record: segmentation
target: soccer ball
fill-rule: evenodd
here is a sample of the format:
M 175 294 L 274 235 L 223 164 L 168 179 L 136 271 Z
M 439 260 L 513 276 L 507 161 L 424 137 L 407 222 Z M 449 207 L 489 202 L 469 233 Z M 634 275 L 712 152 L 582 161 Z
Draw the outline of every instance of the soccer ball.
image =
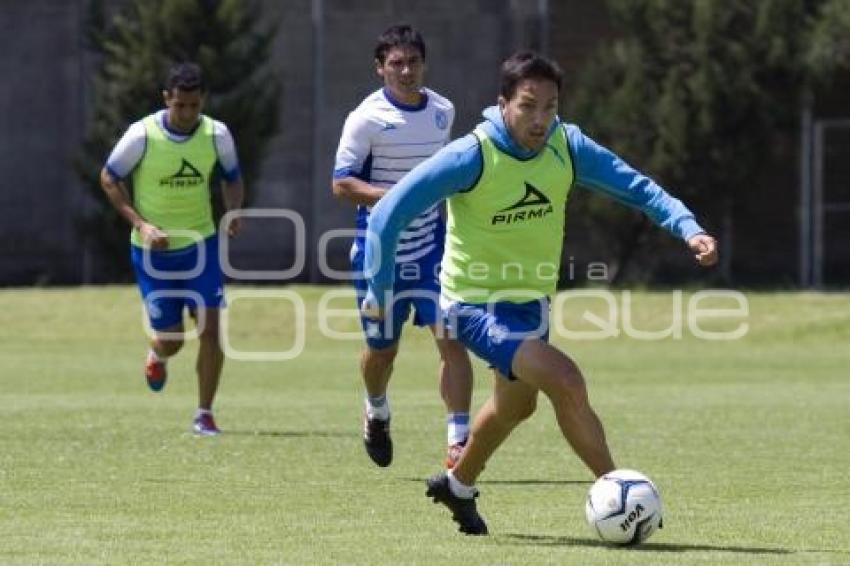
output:
M 654 484 L 648 477 L 634 470 L 620 469 L 604 475 L 595 482 L 588 493 L 585 510 L 588 524 L 603 541 L 618 544 L 637 544 L 647 539 L 654 532 L 662 526 L 662 506 L 660 497 Z

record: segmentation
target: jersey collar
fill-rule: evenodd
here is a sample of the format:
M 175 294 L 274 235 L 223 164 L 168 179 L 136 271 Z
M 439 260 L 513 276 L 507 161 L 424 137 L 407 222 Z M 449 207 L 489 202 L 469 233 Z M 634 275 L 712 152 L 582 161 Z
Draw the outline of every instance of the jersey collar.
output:
M 426 107 L 428 102 L 428 97 L 426 92 L 420 90 L 421 98 L 419 103 L 415 105 L 410 105 L 402 103 L 394 98 L 386 87 L 383 87 L 382 90 L 385 97 L 392 105 L 401 110 L 406 111 L 420 111 Z

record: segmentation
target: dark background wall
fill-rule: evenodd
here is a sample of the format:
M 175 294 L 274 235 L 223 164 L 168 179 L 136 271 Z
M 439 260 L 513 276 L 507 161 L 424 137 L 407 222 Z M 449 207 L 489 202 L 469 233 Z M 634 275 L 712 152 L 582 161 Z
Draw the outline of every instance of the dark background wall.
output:
M 475 124 L 482 107 L 495 101 L 498 62 L 515 47 L 532 41 L 525 36 L 536 32 L 540 3 L 499 0 L 460 2 L 454 0 L 403 1 L 289 0 L 285 2 L 263 1 L 265 16 L 280 23 L 273 64 L 283 77 L 280 132 L 269 145 L 259 179 L 254 184 L 256 208 L 293 210 L 303 218 L 307 233 L 305 268 L 296 279 L 318 281 L 323 279 L 317 267 L 316 244 L 326 230 L 353 226 L 353 209 L 332 199 L 330 187 L 333 158 L 344 117 L 367 94 L 380 86 L 371 57 L 376 36 L 388 25 L 404 20 L 422 29 L 428 46 L 429 86 L 451 98 L 459 109 L 454 133 L 461 134 Z M 86 0 L 34 0 L 26 2 L 4 2 L 0 11 L 0 67 L 5 84 L 0 91 L 0 177 L 5 181 L 0 196 L 0 285 L 99 283 L 99 260 L 79 237 L 75 220 L 94 205 L 73 169 L 73 160 L 84 135 L 90 95 L 90 76 L 94 63 L 82 45 Z M 295 253 L 293 224 L 287 220 L 267 219 L 247 222 L 245 231 L 233 244 L 234 266 L 243 269 L 284 269 L 292 265 Z M 348 241 L 337 239 L 330 241 L 328 263 L 342 270 L 346 265 Z
M 336 145 L 346 114 L 381 83 L 374 73 L 371 53 L 376 35 L 390 24 L 405 20 L 423 31 L 429 48 L 427 85 L 452 99 L 458 109 L 454 135 L 463 135 L 478 121 L 480 110 L 496 100 L 498 63 L 517 47 L 532 47 L 549 53 L 565 68 L 567 97 L 586 56 L 611 34 L 604 3 L 579 0 L 483 0 L 459 2 L 455 0 L 288 0 L 284 2 L 263 0 L 266 16 L 280 23 L 273 64 L 283 77 L 280 131 L 268 147 L 259 179 L 254 184 L 256 208 L 293 210 L 305 220 L 306 244 L 296 251 L 292 223 L 278 219 L 253 220 L 233 245 L 235 266 L 245 269 L 284 269 L 292 265 L 297 251 L 305 255 L 305 266 L 295 280 L 326 281 L 318 269 L 317 242 L 328 230 L 353 227 L 353 209 L 331 198 L 330 177 Z M 99 283 L 99 260 L 81 239 L 75 227 L 76 217 L 93 206 L 71 164 L 84 134 L 87 114 L 90 110 L 90 77 L 94 63 L 83 47 L 83 24 L 86 0 L 3 1 L 0 11 L 0 71 L 5 80 L 0 92 L 0 176 L 4 180 L 0 198 L 0 285 Z M 739 282 L 793 284 L 799 276 L 799 140 L 783 139 L 765 155 L 771 166 L 754 173 L 753 189 L 734 212 L 735 223 L 729 244 L 734 251 L 732 268 Z M 336 238 L 328 245 L 327 263 L 338 270 L 346 268 L 348 239 Z M 850 113 L 843 104 L 819 100 L 815 113 L 831 116 Z M 828 229 L 839 236 L 850 215 L 831 214 Z M 830 176 L 840 181 L 841 156 L 832 149 Z M 830 268 L 829 273 L 841 273 L 839 253 Z M 581 242 L 581 234 L 571 234 L 578 249 L 593 242 Z M 832 248 L 850 249 L 831 240 Z
M 24 283 L 80 280 L 86 255 L 76 241 L 72 212 L 85 205 L 83 192 L 71 167 L 71 160 L 82 138 L 85 124 L 84 85 L 84 60 L 81 42 L 82 2 L 68 1 L 33 0 L 26 2 L 3 2 L 0 11 L 0 72 L 4 83 L 0 90 L 0 171 L 3 187 L 0 191 L 0 283 Z

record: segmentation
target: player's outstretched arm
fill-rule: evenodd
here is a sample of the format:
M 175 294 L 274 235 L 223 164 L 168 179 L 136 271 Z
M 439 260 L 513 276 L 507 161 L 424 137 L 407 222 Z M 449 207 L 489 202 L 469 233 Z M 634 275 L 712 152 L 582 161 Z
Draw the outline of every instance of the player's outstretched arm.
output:
M 603 194 L 644 213 L 655 223 L 677 237 L 688 242 L 694 237 L 705 232 L 696 221 L 692 212 L 678 199 L 672 196 L 653 180 L 635 169 L 611 151 L 583 134 L 577 126 L 567 124 L 566 131 L 575 166 L 576 182 L 592 190 Z

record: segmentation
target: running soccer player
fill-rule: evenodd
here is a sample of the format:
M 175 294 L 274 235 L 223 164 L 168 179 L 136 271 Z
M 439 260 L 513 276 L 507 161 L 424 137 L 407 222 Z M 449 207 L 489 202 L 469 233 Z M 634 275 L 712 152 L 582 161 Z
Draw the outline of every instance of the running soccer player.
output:
M 165 108 L 132 124 L 113 149 L 100 175 L 101 186 L 112 204 L 131 225 L 130 256 L 153 333 L 143 372 L 152 391 L 161 391 L 167 380 L 166 362 L 183 346 L 183 310 L 187 307 L 198 322 L 200 344 L 196 366 L 199 389 L 199 403 L 191 428 L 196 435 L 213 436 L 220 433 L 212 414 L 212 406 L 220 379 L 224 358 L 219 339 L 219 308 L 224 306 L 223 277 L 219 262 L 219 246 L 211 208 L 209 183 L 217 166 L 221 175 L 225 208 L 229 211 L 241 208 L 244 191 L 233 138 L 224 124 L 201 114 L 206 91 L 200 67 L 192 63 L 182 63 L 170 68 L 163 94 Z M 228 236 L 235 236 L 240 228 L 240 219 L 234 218 L 227 227 Z M 127 179 L 132 180 L 133 196 L 129 196 Z
M 463 533 L 481 536 L 489 531 L 473 499 L 479 494 L 474 485 L 486 462 L 519 423 L 534 413 L 539 390 L 550 399 L 563 437 L 596 477 L 615 468 L 600 420 L 589 403 L 584 379 L 577 365 L 567 355 L 548 343 L 548 298 L 556 291 L 563 241 L 566 198 L 574 182 L 640 210 L 687 245 L 700 265 L 710 266 L 717 262 L 716 240 L 704 232 L 685 205 L 572 125 L 559 121 L 557 111 L 562 75 L 556 63 L 528 51 L 511 55 L 502 65 L 498 106 L 485 109 L 483 122 L 470 134 L 451 143 L 406 176 L 371 212 L 364 263 L 371 274 L 361 312 L 379 320 L 393 299 L 394 270 L 390 261 L 403 227 L 424 210 L 447 198 L 447 240 L 441 271 L 441 305 L 445 324 L 467 347 L 495 369 L 494 394 L 477 413 L 467 445 L 455 467 L 427 480 L 427 495 L 448 507 Z
M 454 117 L 454 107 L 446 98 L 423 86 L 426 49 L 421 33 L 407 25 L 396 25 L 387 29 L 378 39 L 374 52 L 376 71 L 383 80 L 383 87 L 369 95 L 346 119 L 336 155 L 332 187 L 335 196 L 357 206 L 356 225 L 358 233 L 353 242 L 351 260 L 359 306 L 367 290 L 363 271 L 364 237 L 372 206 L 383 198 L 405 174 L 448 142 Z M 393 259 L 395 290 L 399 297 L 389 319 L 383 322 L 361 318 L 366 344 L 360 359 L 360 369 L 365 386 L 364 445 L 374 463 L 382 467 L 390 465 L 393 457 L 393 446 L 390 434 L 390 412 L 387 391 L 403 325 L 412 309 L 414 326 L 428 326 L 434 335 L 440 358 L 439 375 L 441 394 L 447 408 L 448 445 L 446 467 L 453 466 L 467 440 L 472 381 L 471 362 L 460 342 L 445 339 L 438 328 L 439 265 L 443 249 L 445 229 L 438 205 L 423 209 L 407 223 Z

